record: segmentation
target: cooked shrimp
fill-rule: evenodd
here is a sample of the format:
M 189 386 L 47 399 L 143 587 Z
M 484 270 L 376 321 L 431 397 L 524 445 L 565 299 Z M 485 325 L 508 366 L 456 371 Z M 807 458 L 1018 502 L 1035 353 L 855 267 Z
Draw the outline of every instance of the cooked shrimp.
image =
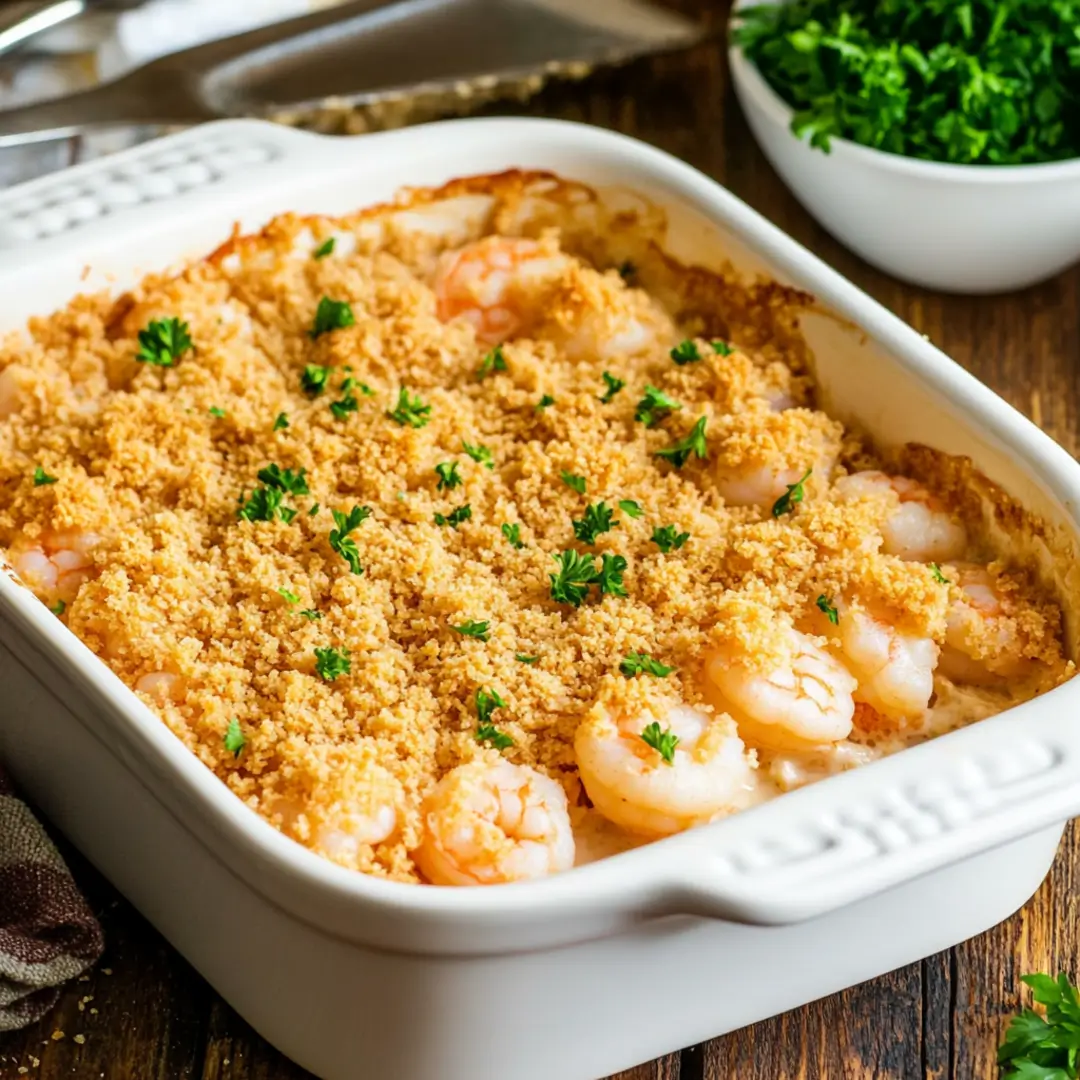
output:
M 871 470 L 852 474 L 841 478 L 834 485 L 834 493 L 843 502 L 869 497 L 885 499 L 887 509 L 880 526 L 883 539 L 883 553 L 911 561 L 941 562 L 962 557 L 967 545 L 966 529 L 951 516 L 944 503 L 918 482 L 902 476 L 891 476 L 883 472 Z
M 958 585 L 962 595 L 953 601 L 948 614 L 945 644 L 942 650 L 940 671 L 956 683 L 993 684 L 1008 680 L 1023 680 L 1044 670 L 1038 660 L 1025 651 L 1024 621 L 1038 615 L 1009 586 L 1009 579 L 977 564 L 960 564 L 946 567 L 945 574 Z
M 728 717 L 712 718 L 697 709 L 670 702 L 630 713 L 597 706 L 577 728 L 574 745 L 581 780 L 592 803 L 605 818 L 634 833 L 649 836 L 667 835 L 707 822 L 742 807 L 753 785 L 753 772 L 742 743 Z M 648 727 L 677 739 L 669 761 L 642 736 Z
M 741 735 L 751 743 L 774 750 L 799 750 L 825 746 L 845 738 L 851 732 L 856 680 L 840 662 L 816 645 L 810 637 L 790 627 L 782 632 L 783 648 L 774 656 L 755 655 L 734 643 L 715 649 L 705 659 L 706 689 L 717 708 L 724 709 L 735 718 Z
M 538 292 L 544 283 L 560 275 L 568 264 L 567 258 L 532 240 L 499 236 L 490 236 L 443 255 L 437 270 L 434 286 L 439 320 L 446 322 L 460 317 L 472 324 L 479 339 L 486 344 L 497 344 L 515 335 L 539 306 Z
M 421 872 L 435 885 L 489 885 L 541 877 L 573 867 L 575 846 L 565 793 L 559 783 L 532 768 L 503 761 L 482 760 L 455 767 L 440 780 L 426 798 L 422 807 L 423 839 L 412 855 Z
M 40 595 L 69 602 L 74 599 L 83 583 L 91 576 L 93 565 L 91 550 L 101 542 L 101 537 L 94 533 L 75 530 L 44 532 L 37 543 L 30 547 L 10 553 L 10 564 L 27 585 Z
M 837 600 L 838 619 L 837 632 L 840 650 L 848 669 L 858 682 L 854 695 L 855 701 L 867 704 L 887 719 L 901 724 L 920 716 L 928 706 L 933 690 L 933 673 L 938 662 L 939 648 L 931 638 L 900 631 L 881 613 L 872 613 L 862 607 Z

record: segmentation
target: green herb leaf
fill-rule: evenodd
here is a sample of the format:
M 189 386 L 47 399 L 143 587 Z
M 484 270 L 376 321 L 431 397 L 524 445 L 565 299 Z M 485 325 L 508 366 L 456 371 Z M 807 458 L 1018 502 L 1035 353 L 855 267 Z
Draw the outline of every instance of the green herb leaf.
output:
M 772 516 L 776 518 L 792 511 L 795 505 L 802 502 L 805 496 L 804 485 L 811 475 L 813 471 L 811 467 L 795 484 L 787 485 L 787 492 L 777 499 L 772 508 Z
M 257 478 L 268 486 L 293 495 L 305 495 L 310 493 L 306 479 L 306 470 L 302 468 L 295 472 L 287 468 L 283 470 L 276 464 L 270 464 L 257 472 Z
M 458 471 L 458 462 L 446 462 L 435 465 L 434 470 L 439 478 L 437 486 L 437 490 L 450 490 L 464 483 Z
M 520 549 L 525 546 L 520 537 L 520 524 L 515 524 L 505 523 L 501 525 L 501 532 L 514 549 Z
M 283 586 L 277 589 L 277 591 L 287 602 L 291 607 L 300 601 L 300 597 Z
M 548 394 L 544 394 L 539 401 L 535 408 L 538 413 L 555 404 L 556 399 Z
M 475 621 L 471 620 L 459 625 L 452 625 L 451 629 L 463 636 L 474 638 L 483 642 L 489 641 L 490 621 Z
M 335 238 L 332 236 L 315 248 L 312 254 L 313 258 L 317 260 L 321 260 L 333 253 L 335 246 Z
M 665 458 L 670 461 L 675 468 L 682 468 L 693 453 L 699 459 L 705 459 L 707 455 L 707 442 L 705 436 L 707 418 L 703 415 L 695 424 L 690 433 L 684 439 L 674 443 L 668 448 L 656 451 L 655 456 Z
M 641 518 L 645 514 L 643 509 L 635 500 L 620 500 L 618 504 L 620 509 L 630 518 L 637 519 Z
M 288 524 L 295 518 L 297 510 L 283 505 L 286 492 L 280 488 L 256 488 L 247 500 L 243 501 L 238 513 L 238 517 L 250 521 L 268 521 L 281 520 Z
M 445 515 L 436 512 L 433 516 L 435 524 L 442 526 L 450 526 L 455 529 L 462 523 L 472 518 L 472 512 L 470 504 L 464 504 Z
M 62 599 L 57 601 L 54 605 L 50 606 L 50 611 L 57 616 L 61 616 L 66 609 L 66 602 Z
M 715 354 L 725 357 L 732 355 L 736 350 L 729 344 L 722 340 L 713 340 L 711 344 Z
M 998 1064 L 1004 1069 L 1003 1080 L 1076 1080 L 1080 1053 L 1080 1002 L 1076 988 L 1063 973 L 1056 980 L 1046 975 L 1024 975 L 1021 980 L 1032 988 L 1034 1001 L 1045 1008 L 1045 1018 L 1031 1009 L 1026 1009 L 1012 1020 L 998 1052 Z
M 308 512 L 308 516 L 314 516 L 318 514 L 320 510 L 320 503 L 314 503 Z
M 675 670 L 674 668 L 663 664 L 655 660 L 647 653 L 630 652 L 622 661 L 619 668 L 620 672 L 628 678 L 644 673 L 656 677 L 665 677 Z
M 539 661 L 539 656 L 533 656 L 522 654 L 515 654 L 515 659 L 519 662 L 529 665 L 534 665 Z
M 613 510 L 607 506 L 604 501 L 586 506 L 583 520 L 572 520 L 572 526 L 576 538 L 586 544 L 594 544 L 597 536 L 618 527 L 618 522 L 613 520 Z
M 317 396 L 325 390 L 332 371 L 332 367 L 310 364 L 305 366 L 304 370 L 301 376 L 301 387 L 311 397 Z
M 324 614 L 314 609 L 303 609 L 298 614 L 309 621 L 314 621 L 321 620 Z
M 331 549 L 338 553 L 348 564 L 352 573 L 358 575 L 363 573 L 356 541 L 348 535 L 354 531 L 373 513 L 370 507 L 355 505 L 347 515 L 335 509 L 330 510 L 336 527 L 329 532 L 329 542 Z
M 943 573 L 938 563 L 930 563 L 930 567 L 934 581 L 940 584 L 949 585 L 950 581 Z
M 234 758 L 238 758 L 247 742 L 237 718 L 233 717 L 229 722 L 223 740 L 225 750 L 233 754 Z
M 838 609 L 833 605 L 828 597 L 823 594 L 818 596 L 815 602 L 818 608 L 833 625 L 838 625 L 839 621 Z
M 567 550 L 553 557 L 559 566 L 558 572 L 549 575 L 551 585 L 550 594 L 554 601 L 578 607 L 588 597 L 589 587 L 598 579 L 593 555 L 583 555 L 574 550 Z
M 702 358 L 696 343 L 692 340 L 687 339 L 681 342 L 670 351 L 670 358 L 679 366 L 683 366 L 689 363 L 700 361 Z
M 208 412 L 212 417 L 220 419 L 226 417 L 226 411 L 216 406 L 214 406 L 209 408 Z
M 137 336 L 140 347 L 136 357 L 138 362 L 165 367 L 174 365 L 184 353 L 193 348 L 189 324 L 174 317 L 163 320 L 151 320 L 145 329 L 139 331 Z
M 586 478 L 564 471 L 560 475 L 563 482 L 569 487 L 579 494 L 584 495 L 586 491 Z
M 673 550 L 679 550 L 689 539 L 691 535 L 687 532 L 678 532 L 675 525 L 668 525 L 661 527 L 655 527 L 652 534 L 651 541 L 657 545 L 661 552 L 668 553 Z
M 626 382 L 609 374 L 606 371 L 602 373 L 602 378 L 607 388 L 605 392 L 599 399 L 603 403 L 608 403 L 626 386 Z
M 670 729 L 662 730 L 658 722 L 653 721 L 642 730 L 640 737 L 646 744 L 658 752 L 666 764 L 673 765 L 675 750 L 680 740 Z
M 596 577 L 596 582 L 602 595 L 610 595 L 623 597 L 627 595 L 623 582 L 623 575 L 628 566 L 627 561 L 624 557 L 617 555 L 611 555 L 604 553 L 602 557 L 602 565 Z
M 316 670 L 320 677 L 326 681 L 331 682 L 343 675 L 351 673 L 351 662 L 347 649 L 336 647 L 319 648 L 315 647 L 314 652 L 316 659 Z
M 311 339 L 316 339 L 326 333 L 355 325 L 355 317 L 350 304 L 345 301 L 339 301 L 323 296 L 319 302 L 310 334 Z
M 33 486 L 42 486 L 51 485 L 58 482 L 58 477 L 46 473 L 42 466 L 36 466 L 33 476 Z
M 330 409 L 336 420 L 344 420 L 348 414 L 358 411 L 358 401 L 353 392 L 356 382 L 352 377 L 347 377 L 343 382 L 341 388 L 343 395 L 341 399 L 330 404 Z
M 463 440 L 462 443 L 462 448 L 467 455 L 474 461 L 482 465 L 488 469 L 493 470 L 495 466 L 492 452 L 487 446 L 481 445 L 474 446 Z
M 482 380 L 495 372 L 504 372 L 508 370 L 502 346 L 501 344 L 496 346 L 486 354 L 477 370 L 477 379 Z
M 479 724 L 475 732 L 475 737 L 478 742 L 486 743 L 500 751 L 507 749 L 515 744 L 513 738 L 501 731 L 492 724 Z
M 496 690 L 478 689 L 475 700 L 478 724 L 483 725 L 489 723 L 493 712 L 497 708 L 503 708 L 507 705 Z
M 654 427 L 667 413 L 683 408 L 680 403 L 652 385 L 647 385 L 644 395 L 637 405 L 635 412 L 635 420 L 644 423 L 647 428 Z
M 419 396 L 411 396 L 406 388 L 402 387 L 399 392 L 397 403 L 394 409 L 387 412 L 387 416 L 403 426 L 410 426 L 416 429 L 426 426 L 430 421 L 431 407 L 423 403 Z

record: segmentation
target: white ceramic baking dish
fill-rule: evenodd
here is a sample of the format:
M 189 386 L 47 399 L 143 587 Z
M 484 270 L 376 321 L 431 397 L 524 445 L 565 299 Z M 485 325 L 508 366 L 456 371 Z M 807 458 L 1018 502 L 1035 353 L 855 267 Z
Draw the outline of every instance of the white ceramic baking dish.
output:
M 0 754 L 39 804 L 251 1024 L 288 1055 L 327 1080 L 588 1080 L 793 1007 L 942 949 L 1003 919 L 1029 897 L 1049 869 L 1065 820 L 1080 811 L 1080 679 L 994 719 L 704 828 L 542 881 L 484 889 L 446 889 L 401 885 L 350 873 L 288 840 L 238 802 L 103 665 L 26 591 L 0 574 Z M 514 166 L 549 169 L 595 186 L 630 185 L 667 211 L 669 248 L 677 256 L 769 274 L 814 293 L 833 316 L 808 316 L 804 322 L 830 406 L 893 443 L 914 439 L 974 459 L 983 472 L 1047 520 L 1045 540 L 1067 567 L 1080 537 L 1080 466 L 1038 430 L 906 326 L 706 177 L 648 146 L 592 128 L 537 120 L 467 120 L 354 139 L 327 139 L 248 121 L 213 124 L 0 195 L 2 322 L 12 328 L 103 279 L 121 286 L 145 270 L 212 249 L 237 221 L 254 227 L 281 210 L 340 212 L 387 198 L 396 190 Z M 1057 587 L 1075 593 L 1066 571 Z

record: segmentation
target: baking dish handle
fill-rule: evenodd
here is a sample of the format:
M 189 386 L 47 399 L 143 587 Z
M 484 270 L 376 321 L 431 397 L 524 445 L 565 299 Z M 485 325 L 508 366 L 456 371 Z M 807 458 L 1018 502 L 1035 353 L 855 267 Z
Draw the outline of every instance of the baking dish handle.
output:
M 1020 729 L 1018 713 L 1043 703 L 1036 702 L 981 725 L 1001 729 L 988 754 L 986 739 L 977 740 L 978 755 L 934 754 L 964 745 L 971 728 L 880 764 L 902 766 L 892 772 L 898 783 L 871 784 L 875 767 L 835 778 L 830 783 L 796 792 L 740 816 L 756 820 L 754 829 L 739 829 L 738 838 L 728 849 L 710 843 L 706 859 L 679 857 L 679 871 L 668 898 L 671 911 L 757 925 L 785 925 L 819 916 L 935 870 L 1063 822 L 1080 813 L 1080 735 L 1071 731 L 1073 717 L 1046 715 Z M 1037 738 L 1036 727 L 1044 727 L 1047 738 Z M 802 813 L 791 804 L 804 799 Z M 723 822 L 714 833 L 723 836 Z

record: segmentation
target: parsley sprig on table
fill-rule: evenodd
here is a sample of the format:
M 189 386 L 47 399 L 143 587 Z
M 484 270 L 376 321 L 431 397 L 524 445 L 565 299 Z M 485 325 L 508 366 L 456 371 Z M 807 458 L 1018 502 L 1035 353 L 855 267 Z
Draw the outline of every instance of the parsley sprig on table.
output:
M 1075 32 L 1080 10 L 1073 0 L 926 0 L 797 0 L 788 4 L 763 4 L 742 10 L 732 37 L 772 86 L 794 109 L 792 132 L 827 151 L 831 137 L 840 137 L 903 156 L 961 164 L 1010 165 L 1060 160 L 1080 156 L 1080 43 Z
M 998 1063 L 1004 1069 L 1003 1080 L 1075 1080 L 1080 1074 L 1080 1000 L 1075 986 L 1071 984 L 1065 974 L 1059 974 L 1056 980 L 1045 974 L 1022 975 L 1022 981 L 1032 988 L 1034 1000 L 1045 1008 L 1045 1017 L 1032 1009 L 1026 1009 L 1012 1020 L 998 1052 Z

